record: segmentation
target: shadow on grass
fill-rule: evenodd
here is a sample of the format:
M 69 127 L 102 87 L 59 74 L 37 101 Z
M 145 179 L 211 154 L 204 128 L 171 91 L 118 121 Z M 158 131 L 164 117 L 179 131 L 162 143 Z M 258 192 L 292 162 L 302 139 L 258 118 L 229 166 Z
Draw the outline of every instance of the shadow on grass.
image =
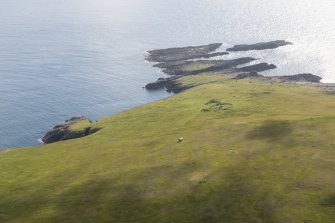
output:
M 260 126 L 248 132 L 247 137 L 249 139 L 260 139 L 268 141 L 277 141 L 282 139 L 288 136 L 293 131 L 293 127 L 289 121 L 273 120 L 267 120 Z
M 331 196 L 324 200 L 321 204 L 321 205 L 325 207 L 329 207 L 334 208 L 335 206 L 335 194 Z
M 73 187 L 62 194 L 45 198 L 42 191 L 29 197 L 25 200 L 20 200 L 11 205 L 21 214 L 11 216 L 8 220 L 20 222 L 26 219 L 33 219 L 35 223 L 47 222 L 52 223 L 60 222 L 65 223 L 108 223 L 112 222 L 133 223 L 148 223 L 152 222 L 169 223 L 173 222 L 184 223 L 215 223 L 222 222 L 251 223 L 262 222 L 271 223 L 276 222 L 275 214 L 282 206 L 281 195 L 274 193 L 268 188 L 255 185 L 252 181 L 257 178 L 257 173 L 245 162 L 244 164 L 218 169 L 214 179 L 210 179 L 193 184 L 188 180 L 191 173 L 203 169 L 202 165 L 195 163 L 186 163 L 176 166 L 164 165 L 146 168 L 140 171 L 126 172 L 117 178 L 106 178 L 100 177 Z M 42 211 L 48 207 L 52 207 L 52 214 L 43 218 L 34 219 L 34 214 Z M 0 203 L 0 207 L 5 204 Z M 22 214 L 21 210 L 25 210 Z

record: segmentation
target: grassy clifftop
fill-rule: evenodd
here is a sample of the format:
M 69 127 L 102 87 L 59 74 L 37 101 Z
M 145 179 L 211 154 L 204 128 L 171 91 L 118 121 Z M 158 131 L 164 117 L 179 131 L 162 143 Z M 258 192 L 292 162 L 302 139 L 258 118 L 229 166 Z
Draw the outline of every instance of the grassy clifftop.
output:
M 102 130 L 88 137 L 37 147 L 9 150 L 0 153 L 0 222 L 12 223 L 93 222 L 159 222 L 166 223 L 176 222 L 278 223 L 335 223 L 335 95 L 320 88 L 302 85 L 266 82 L 262 80 L 249 79 L 234 81 L 223 75 L 203 75 L 184 77 L 177 80 L 184 85 L 197 86 L 173 97 L 143 106 L 100 120 L 96 125 Z M 179 137 L 184 137 L 183 143 L 176 143 Z

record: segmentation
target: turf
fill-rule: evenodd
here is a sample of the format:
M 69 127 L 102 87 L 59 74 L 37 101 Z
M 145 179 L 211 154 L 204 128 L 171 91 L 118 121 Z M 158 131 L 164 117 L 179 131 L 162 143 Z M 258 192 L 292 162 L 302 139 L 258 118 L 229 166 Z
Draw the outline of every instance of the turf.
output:
M 116 222 L 209 223 L 335 223 L 335 95 L 324 92 L 321 88 L 292 84 L 271 83 L 260 80 L 230 80 L 226 75 L 199 75 L 186 77 L 179 80 L 185 85 L 198 86 L 172 97 L 98 120 L 96 126 L 102 130 L 88 137 L 36 147 L 7 150 L 0 153 L 0 222 L 13 223 L 51 223 L 58 222 L 67 223 Z M 183 143 L 176 143 L 179 137 L 184 137 Z

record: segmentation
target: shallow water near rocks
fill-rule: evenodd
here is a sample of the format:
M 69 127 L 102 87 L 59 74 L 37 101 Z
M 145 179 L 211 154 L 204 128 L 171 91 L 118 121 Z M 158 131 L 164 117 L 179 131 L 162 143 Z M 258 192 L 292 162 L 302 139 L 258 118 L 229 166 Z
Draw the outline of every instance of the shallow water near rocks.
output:
M 2 0 L 0 6 L 0 148 L 36 145 L 41 143 L 37 140 L 57 123 L 76 115 L 83 115 L 93 120 L 149 102 L 161 99 L 170 95 L 164 91 L 148 91 L 142 88 L 145 84 L 165 75 L 143 60 L 146 50 L 179 46 L 207 44 L 217 42 L 223 42 L 222 50 L 236 44 L 251 43 L 281 39 L 291 41 L 295 45 L 282 47 L 274 50 L 239 52 L 220 57 L 226 59 L 249 56 L 259 58 L 259 62 L 275 63 L 278 69 L 262 73 L 268 75 L 287 75 L 301 73 L 312 73 L 323 77 L 323 82 L 335 82 L 335 66 L 334 62 L 335 42 L 335 1 L 329 0 L 190 0 L 169 0 L 165 1 L 149 0 L 46 0 Z

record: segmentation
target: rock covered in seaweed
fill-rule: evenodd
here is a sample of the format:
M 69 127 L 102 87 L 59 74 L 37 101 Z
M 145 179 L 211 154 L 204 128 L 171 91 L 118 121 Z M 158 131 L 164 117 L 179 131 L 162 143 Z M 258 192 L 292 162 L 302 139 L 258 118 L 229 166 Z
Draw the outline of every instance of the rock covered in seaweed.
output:
M 98 128 L 94 128 L 93 125 L 92 121 L 91 121 L 85 117 L 81 116 L 77 116 L 65 121 L 65 122 L 57 125 L 50 131 L 44 136 L 43 136 L 41 140 L 45 143 L 47 144 L 71 139 L 80 138 L 94 133 L 98 131 L 99 130 Z

